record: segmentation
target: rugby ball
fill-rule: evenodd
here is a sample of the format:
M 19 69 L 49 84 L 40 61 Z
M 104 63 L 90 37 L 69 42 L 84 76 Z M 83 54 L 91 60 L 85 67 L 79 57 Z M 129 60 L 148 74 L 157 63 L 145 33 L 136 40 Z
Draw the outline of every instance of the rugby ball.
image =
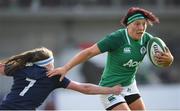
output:
M 155 57 L 153 57 L 157 54 L 160 54 L 160 52 L 165 52 L 165 49 L 166 45 L 163 40 L 157 37 L 154 37 L 150 39 L 147 45 L 147 53 L 149 57 L 150 60 L 153 64 L 154 65 L 157 67 L 163 67 L 163 66 L 159 64 L 155 61 Z

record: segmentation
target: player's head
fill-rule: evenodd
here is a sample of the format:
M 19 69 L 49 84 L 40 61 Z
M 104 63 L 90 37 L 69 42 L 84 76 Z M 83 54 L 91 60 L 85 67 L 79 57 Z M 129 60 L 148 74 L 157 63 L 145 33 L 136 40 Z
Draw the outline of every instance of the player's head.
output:
M 17 55 L 13 56 L 5 61 L 6 67 L 5 72 L 8 73 L 24 67 L 30 64 L 35 64 L 39 66 L 44 67 L 49 66 L 49 65 L 54 68 L 54 60 L 52 51 L 44 47 L 40 47 L 42 48 L 36 48 L 22 53 Z
M 44 47 L 42 48 L 40 48 L 36 49 L 35 53 L 36 51 L 36 57 L 33 58 L 32 63 L 42 67 L 46 67 L 49 71 L 50 70 L 54 69 L 54 59 L 52 51 L 51 51 L 48 49 Z
M 141 8 L 135 7 L 133 7 L 129 9 L 126 15 L 122 20 L 121 23 L 125 26 L 126 26 L 128 30 L 128 34 L 135 40 L 139 40 L 143 35 L 146 30 L 148 24 L 158 23 L 159 21 L 159 20 L 156 16 L 152 14 L 152 12 L 146 10 Z
M 151 12 L 142 8 L 136 7 L 132 7 L 130 8 L 129 8 L 127 13 L 126 16 L 123 17 L 121 21 L 121 24 L 125 26 L 127 26 L 133 22 L 140 19 L 146 19 L 148 23 L 148 24 L 152 25 L 154 23 L 159 23 L 159 19 Z

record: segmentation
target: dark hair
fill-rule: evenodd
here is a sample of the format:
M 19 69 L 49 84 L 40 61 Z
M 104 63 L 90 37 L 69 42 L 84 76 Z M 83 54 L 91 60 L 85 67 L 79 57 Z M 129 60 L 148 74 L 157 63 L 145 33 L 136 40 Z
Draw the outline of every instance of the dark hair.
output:
M 121 19 L 121 24 L 125 26 L 129 25 L 127 24 L 128 20 L 128 18 L 137 13 L 141 13 L 145 18 L 145 20 L 146 18 L 148 22 L 151 26 L 153 23 L 159 23 L 159 19 L 151 12 L 147 10 L 137 7 L 133 7 L 129 8 L 127 13 L 126 16 Z
M 31 63 L 46 59 L 53 55 L 52 51 L 44 47 L 40 47 L 42 48 L 37 48 L 27 51 L 11 57 L 5 60 L 4 59 L 5 68 L 4 72 L 9 75 L 10 74 L 18 69 L 24 68 L 25 67 L 27 63 Z

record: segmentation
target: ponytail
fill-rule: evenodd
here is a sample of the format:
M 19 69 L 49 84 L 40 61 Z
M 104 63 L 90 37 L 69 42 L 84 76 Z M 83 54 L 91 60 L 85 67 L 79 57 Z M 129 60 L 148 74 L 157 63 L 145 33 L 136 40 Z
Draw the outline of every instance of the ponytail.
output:
M 22 53 L 11 57 L 5 61 L 5 71 L 3 71 L 7 74 L 10 74 L 19 69 L 21 69 L 25 67 L 28 63 L 32 63 L 46 59 L 52 56 L 53 56 L 52 51 L 51 51 L 48 49 L 44 47 L 40 48 L 38 48 L 24 52 Z

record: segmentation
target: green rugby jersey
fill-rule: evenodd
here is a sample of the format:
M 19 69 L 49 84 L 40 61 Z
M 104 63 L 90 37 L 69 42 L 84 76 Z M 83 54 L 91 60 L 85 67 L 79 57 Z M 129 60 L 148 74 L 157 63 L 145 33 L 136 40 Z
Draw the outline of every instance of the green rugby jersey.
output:
M 113 86 L 119 84 L 123 86 L 126 86 L 131 84 L 135 79 L 135 74 L 139 65 L 142 61 L 146 53 L 146 46 L 151 37 L 153 36 L 146 32 L 145 32 L 143 36 L 140 40 L 134 40 L 130 37 L 129 36 L 127 32 L 127 29 L 119 29 L 118 31 L 114 32 L 107 36 L 103 39 L 98 42 L 97 44 L 99 48 L 102 53 L 107 51 L 108 53 L 108 55 L 105 68 L 102 75 L 99 85 L 104 86 Z

